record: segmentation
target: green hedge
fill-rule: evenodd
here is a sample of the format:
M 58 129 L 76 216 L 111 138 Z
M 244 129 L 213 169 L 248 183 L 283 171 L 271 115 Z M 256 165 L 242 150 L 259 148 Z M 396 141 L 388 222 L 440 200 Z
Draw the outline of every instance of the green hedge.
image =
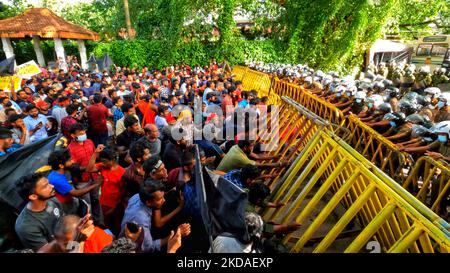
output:
M 190 65 L 202 65 L 207 64 L 212 57 L 219 61 L 226 60 L 232 65 L 237 64 L 243 64 L 246 59 L 253 59 L 268 62 L 273 62 L 282 61 L 282 54 L 279 54 L 271 40 L 257 41 L 250 41 L 239 38 L 230 46 L 233 47 L 224 52 L 220 51 L 215 43 L 203 43 L 195 40 L 187 43 L 183 43 L 169 52 L 163 43 L 158 41 L 140 40 L 139 39 L 131 41 L 125 40 L 119 40 L 108 43 L 98 43 L 93 50 L 96 57 L 101 57 L 107 52 L 116 65 L 129 67 L 136 66 L 140 68 L 144 66 L 159 68 L 168 66 L 177 63 L 184 62 Z
M 243 64 L 246 59 L 250 59 L 267 62 L 276 62 L 283 61 L 282 54 L 280 54 L 271 40 L 246 40 L 243 38 L 236 38 L 229 48 L 223 51 L 218 48 L 217 43 L 204 43 L 196 40 L 186 43 L 181 43 L 175 48 L 169 49 L 162 42 L 155 40 L 144 40 L 140 39 L 132 40 L 118 40 L 110 42 L 101 42 L 97 43 L 89 41 L 85 42 L 88 56 L 92 53 L 98 58 L 108 53 L 117 66 L 136 66 L 140 68 L 146 66 L 153 68 L 160 68 L 172 65 L 177 63 L 184 62 L 190 65 L 204 65 L 209 63 L 210 58 L 214 57 L 217 61 L 227 60 L 230 65 L 239 64 Z M 16 60 L 19 65 L 30 60 L 36 60 L 36 56 L 34 50 L 31 40 L 12 40 L 12 44 L 16 55 Z M 56 57 L 54 47 L 54 42 L 51 40 L 44 40 L 41 44 L 46 62 L 54 61 Z M 66 54 L 79 56 L 78 47 L 77 42 L 68 40 L 64 42 L 64 46 Z M 0 50 L 0 59 L 4 59 L 4 53 Z

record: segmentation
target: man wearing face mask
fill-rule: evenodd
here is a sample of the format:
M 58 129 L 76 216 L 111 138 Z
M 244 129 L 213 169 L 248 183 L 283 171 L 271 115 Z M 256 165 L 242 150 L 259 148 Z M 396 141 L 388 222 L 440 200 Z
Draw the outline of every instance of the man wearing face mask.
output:
M 437 114 L 435 114 L 435 117 L 434 122 L 436 123 L 448 120 L 450 120 L 450 110 L 448 106 L 450 102 L 450 94 L 446 93 L 439 96 L 439 99 L 437 105 Z
M 426 146 L 406 148 L 400 150 L 410 153 L 424 154 L 433 158 L 436 160 L 445 160 L 450 162 L 450 144 L 449 140 L 450 126 L 450 122 L 446 121 L 435 125 L 435 132 L 433 132 L 437 134 L 437 139 L 433 142 Z
M 70 128 L 69 133 L 72 140 L 68 146 L 68 149 L 72 158 L 73 162 L 77 163 L 82 171 L 81 177 L 81 181 L 76 181 L 75 187 L 78 189 L 83 189 L 89 186 L 89 181 L 93 181 L 97 178 L 98 174 L 92 174 L 84 171 L 88 165 L 90 160 L 95 152 L 95 147 L 93 141 L 87 138 L 86 131 L 83 125 L 79 123 L 74 123 Z M 99 200 L 99 190 L 94 190 L 86 194 L 81 197 L 89 204 L 91 205 L 91 209 L 93 218 L 95 225 L 99 226 L 103 225 L 103 217 Z

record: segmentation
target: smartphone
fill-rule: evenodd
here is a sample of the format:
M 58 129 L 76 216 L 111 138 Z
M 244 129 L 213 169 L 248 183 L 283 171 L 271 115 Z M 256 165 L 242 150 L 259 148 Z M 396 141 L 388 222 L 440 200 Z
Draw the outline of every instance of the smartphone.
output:
M 133 222 L 127 222 L 127 226 L 128 230 L 132 233 L 137 233 L 139 230 L 139 225 L 137 223 Z

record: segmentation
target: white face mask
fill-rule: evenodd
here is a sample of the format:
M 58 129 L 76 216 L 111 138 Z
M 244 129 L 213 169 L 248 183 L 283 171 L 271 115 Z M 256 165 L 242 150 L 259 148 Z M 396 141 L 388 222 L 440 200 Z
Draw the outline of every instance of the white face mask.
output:
M 85 134 L 83 135 L 77 136 L 76 139 L 77 142 L 83 142 L 87 140 L 87 135 Z

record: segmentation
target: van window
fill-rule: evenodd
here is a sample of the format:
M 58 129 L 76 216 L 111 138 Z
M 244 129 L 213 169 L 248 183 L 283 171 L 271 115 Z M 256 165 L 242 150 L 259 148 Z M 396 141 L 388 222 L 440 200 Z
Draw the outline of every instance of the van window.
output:
M 434 44 L 432 50 L 431 55 L 434 56 L 444 56 L 447 51 L 448 45 L 449 44 Z
M 432 44 L 419 44 L 418 48 L 417 49 L 417 56 L 426 56 L 430 55 L 432 48 Z

